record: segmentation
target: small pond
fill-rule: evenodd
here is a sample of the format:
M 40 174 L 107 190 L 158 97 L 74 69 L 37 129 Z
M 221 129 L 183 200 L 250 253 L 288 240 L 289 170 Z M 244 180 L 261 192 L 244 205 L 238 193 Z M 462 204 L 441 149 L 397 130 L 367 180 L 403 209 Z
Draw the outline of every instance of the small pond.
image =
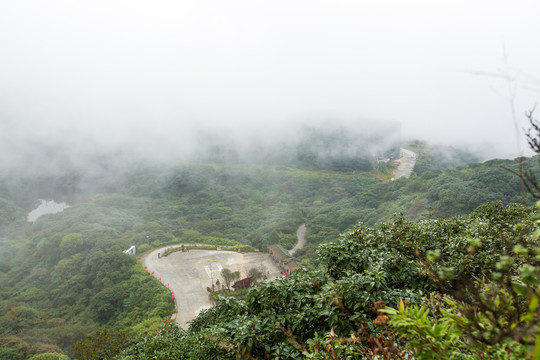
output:
M 65 202 L 57 203 L 53 200 L 47 200 L 39 199 L 40 205 L 35 209 L 30 212 L 27 217 L 27 221 L 32 223 L 40 216 L 46 214 L 54 214 L 60 212 L 69 207 Z

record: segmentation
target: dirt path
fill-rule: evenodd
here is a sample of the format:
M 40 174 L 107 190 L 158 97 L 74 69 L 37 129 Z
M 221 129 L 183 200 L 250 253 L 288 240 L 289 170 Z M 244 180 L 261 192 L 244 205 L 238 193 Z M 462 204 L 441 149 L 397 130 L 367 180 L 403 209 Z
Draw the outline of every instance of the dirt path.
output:
M 297 237 L 297 241 L 293 248 L 292 249 L 288 251 L 291 256 L 296 252 L 296 250 L 303 248 L 306 242 L 305 235 L 306 231 L 306 227 L 305 222 L 298 227 L 298 228 L 296 232 Z
M 171 296 L 174 296 L 177 312 L 175 322 L 186 330 L 188 322 L 196 317 L 201 310 L 212 306 L 207 289 L 218 280 L 223 283 L 220 273 L 223 268 L 227 268 L 233 271 L 240 271 L 241 277 L 245 277 L 251 268 L 259 268 L 266 272 L 268 280 L 281 276 L 281 272 L 277 265 L 268 254 L 260 253 L 239 253 L 227 251 L 193 250 L 186 252 L 175 252 L 166 257 L 158 257 L 158 253 L 162 253 L 167 249 L 165 247 L 153 251 L 145 255 L 141 259 L 142 264 L 146 269 L 157 280 L 171 291 Z
M 409 178 L 414 168 L 417 159 L 417 155 L 413 152 L 404 148 L 400 148 L 400 158 L 396 162 L 398 165 L 393 180 L 396 180 L 402 177 Z

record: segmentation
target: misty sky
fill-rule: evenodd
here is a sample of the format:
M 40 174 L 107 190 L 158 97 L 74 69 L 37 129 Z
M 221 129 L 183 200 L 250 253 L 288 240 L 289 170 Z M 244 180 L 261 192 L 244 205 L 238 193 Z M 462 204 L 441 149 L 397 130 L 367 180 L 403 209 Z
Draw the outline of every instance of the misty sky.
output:
M 429 0 L 324 1 L 310 0 L 236 0 L 150 1 L 0 0 L 0 138 L 4 154 L 6 146 L 62 141 L 75 151 L 95 151 L 133 144 L 147 151 L 163 149 L 179 152 L 191 147 L 193 129 L 209 129 L 224 137 L 240 137 L 257 131 L 263 140 L 290 130 L 292 125 L 306 122 L 336 120 L 353 124 L 364 119 L 401 122 L 403 135 L 446 144 L 468 144 L 489 151 L 490 156 L 518 156 L 518 150 L 510 106 L 508 85 L 514 86 L 516 94 L 515 106 L 519 130 L 527 126 L 523 114 L 540 101 L 540 0 L 458 0 L 447 1 Z M 510 83 L 494 76 L 479 75 L 474 72 L 501 74 L 509 72 L 515 81 Z M 504 48 L 508 56 L 505 66 Z

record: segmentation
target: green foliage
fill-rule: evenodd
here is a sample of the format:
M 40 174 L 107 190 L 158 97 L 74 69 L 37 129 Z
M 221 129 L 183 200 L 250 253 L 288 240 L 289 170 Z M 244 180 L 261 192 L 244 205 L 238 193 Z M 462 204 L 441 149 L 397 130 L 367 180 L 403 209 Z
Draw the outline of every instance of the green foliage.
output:
M 69 356 L 57 353 L 42 353 L 33 356 L 28 359 L 31 360 L 69 360 Z
M 420 299 L 422 292 L 412 281 L 408 285 L 404 280 L 408 275 L 392 282 L 379 283 L 379 278 L 393 278 L 396 274 L 388 274 L 384 264 L 394 262 L 393 258 L 382 253 L 380 257 L 374 257 L 366 263 L 361 255 L 349 259 L 343 274 L 335 271 L 332 259 L 343 254 L 352 254 L 351 243 L 358 243 L 351 237 L 332 244 L 321 252 L 333 253 L 320 263 L 324 267 L 319 271 L 300 272 L 288 277 L 270 281 L 265 281 L 250 289 L 243 300 L 227 297 L 219 297 L 216 307 L 203 311 L 192 323 L 184 338 L 193 341 L 202 337 L 209 340 L 202 349 L 207 353 L 214 351 L 228 351 L 225 358 L 246 357 L 263 358 L 267 357 L 285 359 L 302 357 L 309 347 L 309 339 L 317 334 L 333 331 L 340 336 L 352 334 L 360 327 L 363 321 L 372 321 L 376 316 L 372 309 L 374 300 L 383 297 L 389 301 L 397 300 L 401 297 L 416 301 Z M 183 355 L 187 358 L 193 358 L 187 350 Z M 397 262 L 394 266 L 398 267 L 402 264 Z M 392 272 L 397 270 L 391 266 Z
M 238 299 L 245 299 L 246 296 L 248 291 L 248 287 L 244 289 L 234 290 L 223 289 L 219 290 L 211 291 L 209 295 L 210 297 L 213 301 L 217 301 L 222 297 L 230 297 Z M 218 288 L 216 285 L 216 289 Z
M 226 268 L 225 268 L 221 270 L 221 275 L 228 290 L 230 291 L 230 285 L 236 281 L 240 278 L 240 273 L 237 271 L 233 272 L 230 270 Z
M 244 300 L 219 296 L 216 306 L 201 313 L 182 334 L 183 341 L 197 344 L 200 351 L 217 358 L 270 358 L 291 359 L 302 358 L 325 359 L 367 358 L 468 359 L 486 358 L 505 359 L 531 358 L 538 333 L 538 268 L 536 211 L 512 205 L 506 207 L 499 203 L 489 203 L 467 216 L 412 222 L 398 216 L 374 228 L 358 226 L 337 241 L 321 245 L 318 251 L 320 270 L 298 272 L 289 277 L 263 282 L 247 291 Z M 192 350 L 179 349 L 175 356 L 195 359 Z M 398 304 L 397 309 L 388 308 L 381 310 L 384 304 Z M 436 290 L 440 293 L 429 297 L 425 295 Z M 491 280 L 499 272 L 500 280 Z
M 161 331 L 156 335 L 146 337 L 123 350 L 118 358 L 124 360 L 144 360 L 167 359 L 235 359 L 233 352 L 221 346 L 218 340 L 212 338 L 201 334 L 190 336 L 183 330 L 174 325 Z
M 70 233 L 72 234 L 65 235 L 62 239 L 59 246 L 63 258 L 75 254 L 81 250 L 83 243 L 83 239 L 82 234 L 78 233 Z
M 257 282 L 264 279 L 265 281 L 266 279 L 266 269 L 261 264 L 260 268 L 252 268 L 248 270 L 248 274 L 247 275 L 252 277 L 252 280 L 254 284 L 257 284 Z
M 457 353 L 462 358 L 487 358 L 507 359 L 538 358 L 537 351 L 540 347 L 539 334 L 540 313 L 538 307 L 540 296 L 540 268 L 537 257 L 540 252 L 540 245 L 536 221 L 539 217 L 538 212 L 513 206 L 505 208 L 499 203 L 483 205 L 468 218 L 474 221 L 463 224 L 475 231 L 476 237 L 471 239 L 466 233 L 459 235 L 468 240 L 469 245 L 463 244 L 462 259 L 459 263 L 455 260 L 445 266 L 439 265 L 443 258 L 442 243 L 424 257 L 417 247 L 415 254 L 421 264 L 421 268 L 431 277 L 438 290 L 446 294 L 421 306 L 406 306 L 401 301 L 397 309 L 388 308 L 384 311 L 391 315 L 390 323 L 401 336 L 407 336 L 407 347 L 420 359 L 436 358 L 447 359 L 456 358 Z M 479 231 L 478 222 L 484 223 L 483 231 Z M 462 271 L 468 268 L 475 271 Z
M 12 233 L 25 223 L 25 215 L 23 210 L 13 202 L 3 198 L 0 195 L 0 235 L 7 235 Z
M 426 197 L 436 210 L 436 215 L 468 213 L 484 203 L 497 200 L 506 203 L 522 203 L 523 199 L 521 191 L 521 180 L 514 174 L 519 172 L 519 159 L 512 160 L 492 160 L 480 165 L 476 164 L 456 170 L 448 170 L 431 181 L 431 185 Z M 531 167 L 536 164 L 536 158 L 524 159 L 523 167 Z M 533 197 L 527 194 L 526 199 L 528 204 L 534 204 Z
M 97 332 L 93 335 L 89 336 L 84 340 L 75 344 L 73 347 L 73 351 L 77 358 L 81 360 L 111 359 L 119 353 L 124 347 L 129 337 L 127 332 L 123 331 L 116 331 L 109 329 L 105 329 Z
M 19 239 L 9 263 L 9 272 L 0 277 L 2 292 L 0 296 L 0 336 L 18 334 L 27 340 L 29 349 L 37 343 L 47 343 L 61 351 L 67 351 L 73 343 L 82 340 L 84 336 L 100 327 L 109 325 L 129 331 L 131 326 L 137 326 L 133 333 L 141 334 L 145 331 L 136 324 L 151 318 L 168 316 L 173 309 L 170 293 L 141 268 L 134 257 L 121 253 L 132 243 L 122 238 L 122 232 L 128 234 L 134 224 L 127 226 L 121 210 L 115 211 L 97 206 L 105 197 L 99 197 L 85 206 L 72 206 L 64 212 L 51 217 L 37 219 L 28 238 Z M 15 350 L 19 357 L 33 354 L 29 351 Z M 122 206 L 128 206 L 126 198 L 122 198 Z
M 406 307 L 401 300 L 397 309 L 388 308 L 384 311 L 392 316 L 389 324 L 401 335 L 407 337 L 406 349 L 412 350 L 417 354 L 416 358 L 421 359 L 445 359 L 454 358 L 459 354 L 468 349 L 462 330 L 458 323 L 454 321 L 443 308 L 441 318 L 437 319 L 430 317 L 428 308 L 415 305 Z M 476 358 L 467 356 L 466 358 Z
M 397 309 L 387 308 L 383 311 L 390 315 L 389 325 L 393 327 L 399 336 L 405 336 L 407 340 L 405 347 L 418 359 L 510 359 L 536 358 L 531 355 L 531 350 L 526 344 L 530 341 L 535 342 L 535 338 L 514 340 L 511 336 L 494 337 L 491 341 L 484 341 L 495 334 L 492 333 L 494 321 L 506 329 L 514 329 L 517 324 L 510 324 L 502 317 L 498 317 L 493 313 L 477 313 L 474 326 L 482 332 L 475 331 L 471 332 L 472 324 L 465 314 L 472 310 L 465 305 L 458 303 L 448 295 L 438 301 L 421 306 L 406 306 L 401 301 Z M 499 296 L 487 300 L 499 302 Z M 436 311 L 435 315 L 428 314 L 432 308 Z M 534 310 L 528 315 L 534 315 Z M 537 327 L 534 332 L 538 333 Z
M 316 169 L 323 169 L 337 171 L 368 171 L 372 170 L 375 159 L 370 153 L 369 145 L 370 141 L 365 134 L 354 133 L 343 128 L 339 128 L 330 130 L 311 127 L 306 127 L 301 133 L 301 138 L 294 150 L 296 156 L 292 160 L 290 164 L 299 168 Z
M 372 174 L 356 172 L 374 165 L 360 150 L 347 157 L 341 151 L 331 152 L 332 134 L 317 140 L 324 151 L 318 153 L 306 140 L 287 164 L 296 167 L 229 164 L 139 165 L 94 177 L 79 171 L 54 176 L 37 173 L 32 176 L 4 175 L 0 182 L 0 337 L 16 336 L 24 341 L 2 349 L 2 358 L 35 355 L 29 350 L 36 342 L 67 349 L 90 333 L 110 327 L 142 336 L 173 310 L 170 294 L 141 269 L 134 258 L 121 252 L 134 244 L 140 251 L 172 244 L 206 243 L 208 247 L 237 251 L 249 251 L 276 243 L 288 248 L 294 244 L 296 227 L 304 221 L 307 225 L 307 245 L 296 253 L 303 255 L 303 263 L 315 267 L 320 264 L 322 270 L 269 286 L 266 290 L 276 297 L 284 290 L 306 295 L 307 299 L 285 297 L 286 301 L 298 301 L 304 307 L 284 306 L 290 315 L 267 327 L 265 316 L 280 307 L 249 308 L 255 317 L 238 341 L 227 334 L 232 325 L 220 325 L 228 316 L 219 313 L 217 326 L 204 328 L 204 334 L 193 331 L 180 336 L 227 355 L 252 349 L 261 356 L 298 356 L 306 349 L 308 337 L 317 333 L 323 343 L 334 325 L 339 337 L 350 337 L 352 329 L 375 316 L 370 308 L 374 301 L 381 300 L 393 305 L 400 297 L 416 304 L 428 292 L 440 287 L 452 292 L 464 276 L 507 276 L 501 271 L 490 272 L 495 264 L 513 269 L 524 285 L 534 286 L 535 267 L 519 258 L 499 259 L 500 252 L 511 253 L 515 244 L 510 240 L 530 233 L 534 220 L 523 219 L 521 229 L 515 229 L 516 221 L 525 213 L 517 207 L 503 207 L 507 202 L 521 202 L 520 187 L 503 166 L 515 171 L 519 164 L 515 161 L 493 161 L 482 164 L 470 164 L 451 171 L 432 167 L 407 179 L 384 183 Z M 30 208 L 35 199 L 77 194 L 85 180 L 101 195 L 86 194 L 62 213 L 41 217 L 32 225 L 26 224 L 23 208 Z M 467 213 L 486 200 L 502 200 L 500 204 L 481 207 L 471 216 L 413 222 L 408 220 L 438 215 Z M 322 246 L 316 258 L 317 244 L 333 239 L 360 222 L 369 226 L 382 220 L 387 221 L 373 230 L 357 226 L 338 242 Z M 249 341 L 258 341 L 271 343 L 269 350 L 250 345 Z M 426 259 L 433 272 L 424 271 L 419 258 Z M 531 247 L 515 248 L 517 254 L 533 251 Z M 273 333 L 270 341 L 263 335 L 269 328 Z M 258 293 L 254 290 L 244 300 L 248 302 Z M 293 345 L 292 338 L 302 344 L 303 350 Z M 524 159 L 527 167 L 538 160 Z M 404 216 L 390 217 L 394 212 L 402 212 Z M 470 162 L 466 155 L 459 161 Z M 423 207 L 432 207 L 427 215 Z
M 473 163 L 477 163 L 480 159 L 474 154 L 468 151 L 446 146 L 433 146 L 420 141 L 413 141 L 408 144 L 405 147 L 414 151 L 419 155 L 414 170 L 415 173 L 425 179 L 432 178 L 436 173 L 441 173 L 447 169 L 451 169 Z

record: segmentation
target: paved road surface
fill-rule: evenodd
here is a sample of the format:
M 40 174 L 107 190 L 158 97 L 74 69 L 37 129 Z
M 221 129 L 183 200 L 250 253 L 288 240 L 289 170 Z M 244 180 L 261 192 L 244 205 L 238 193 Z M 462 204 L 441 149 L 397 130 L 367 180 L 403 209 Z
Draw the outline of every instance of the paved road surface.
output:
M 158 258 L 157 254 L 165 252 L 166 247 L 152 251 L 141 259 L 143 266 L 147 266 L 148 273 L 154 272 L 155 279 L 161 278 L 161 283 L 172 291 L 175 298 L 177 309 L 176 322 L 181 328 L 187 329 L 187 322 L 195 318 L 201 310 L 212 306 L 207 290 L 217 279 L 223 283 L 220 273 L 222 268 L 227 268 L 233 271 L 239 271 L 242 278 L 247 276 L 247 272 L 252 268 L 263 268 L 267 273 L 268 279 L 272 279 L 282 275 L 277 265 L 268 254 L 260 253 L 250 253 L 244 254 L 227 251 L 193 250 L 186 252 L 175 252 L 166 257 Z
M 288 251 L 291 256 L 296 252 L 296 250 L 300 249 L 304 247 L 306 241 L 305 236 L 306 231 L 306 227 L 305 222 L 298 227 L 296 234 L 297 236 L 297 241 L 293 248 L 292 249 Z
M 398 166 L 394 176 L 394 180 L 404 177 L 408 178 L 411 174 L 415 165 L 417 157 L 416 153 L 406 149 L 402 148 L 400 150 L 400 158 L 397 160 Z

